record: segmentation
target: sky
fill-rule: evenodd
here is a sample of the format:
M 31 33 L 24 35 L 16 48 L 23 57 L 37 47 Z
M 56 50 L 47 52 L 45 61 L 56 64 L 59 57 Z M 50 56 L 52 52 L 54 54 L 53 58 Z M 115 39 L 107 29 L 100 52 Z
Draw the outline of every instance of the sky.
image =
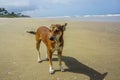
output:
M 120 14 L 120 0 L 0 0 L 0 6 L 1 8 L 5 8 L 9 11 L 12 11 L 20 13 L 31 16 L 32 17 L 44 17 L 61 16 L 67 16 L 84 15 L 96 15 L 113 14 Z

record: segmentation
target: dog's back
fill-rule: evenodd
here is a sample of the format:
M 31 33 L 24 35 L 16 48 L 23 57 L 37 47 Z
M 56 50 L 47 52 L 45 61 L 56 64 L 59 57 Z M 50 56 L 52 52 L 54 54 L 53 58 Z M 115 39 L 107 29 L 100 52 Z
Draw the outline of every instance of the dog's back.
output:
M 44 26 L 40 27 L 37 29 L 36 35 L 36 39 L 37 41 L 41 40 L 45 43 L 49 34 L 49 32 L 50 32 L 48 28 Z

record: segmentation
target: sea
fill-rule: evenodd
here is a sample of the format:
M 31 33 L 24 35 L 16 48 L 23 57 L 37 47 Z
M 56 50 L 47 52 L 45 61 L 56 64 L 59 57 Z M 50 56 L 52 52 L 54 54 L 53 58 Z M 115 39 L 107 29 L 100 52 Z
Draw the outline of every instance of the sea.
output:
M 107 14 L 105 15 L 86 15 L 78 16 L 80 15 L 70 16 L 60 16 L 46 17 L 41 17 L 39 18 L 44 18 L 47 19 L 45 18 L 50 19 L 60 19 L 64 20 L 62 19 L 67 20 L 73 20 L 86 21 L 93 21 L 106 22 L 120 22 L 120 14 Z

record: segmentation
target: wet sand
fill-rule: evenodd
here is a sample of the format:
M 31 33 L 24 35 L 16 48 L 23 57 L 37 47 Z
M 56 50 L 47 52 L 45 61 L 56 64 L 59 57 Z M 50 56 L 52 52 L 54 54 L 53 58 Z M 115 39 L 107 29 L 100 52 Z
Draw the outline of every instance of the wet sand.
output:
M 120 80 L 120 75 L 119 77 L 120 71 L 120 23 L 116 22 L 96 22 L 71 20 L 47 19 L 43 19 L 21 18 L 17 18 L 19 19 L 13 18 L 0 18 L 0 80 Z M 36 29 L 40 26 L 44 25 L 49 27 L 51 24 L 58 23 L 64 24 L 67 21 L 68 25 L 64 34 L 65 45 L 63 51 L 63 58 L 62 56 L 63 62 L 62 61 L 64 69 L 65 67 L 65 72 L 61 72 L 59 69 L 57 57 L 56 52 L 54 53 L 53 58 L 53 64 L 55 71 L 56 72 L 52 75 L 49 74 L 49 65 L 48 61 L 45 61 L 46 48 L 43 42 L 40 49 L 42 58 L 42 63 L 38 63 L 37 60 L 37 52 L 35 48 L 35 36 L 31 34 L 26 33 L 26 31 L 36 31 Z

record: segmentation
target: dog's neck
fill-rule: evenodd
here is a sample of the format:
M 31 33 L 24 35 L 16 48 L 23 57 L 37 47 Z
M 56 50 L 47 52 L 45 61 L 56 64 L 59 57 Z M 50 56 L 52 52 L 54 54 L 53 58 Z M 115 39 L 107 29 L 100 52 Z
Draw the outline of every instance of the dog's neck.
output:
M 51 41 L 52 45 L 52 48 L 51 49 L 53 53 L 55 50 L 62 50 L 63 44 L 64 43 L 63 39 L 63 35 L 61 35 L 61 36 L 53 41 Z
M 62 43 L 63 45 L 63 35 L 62 35 L 57 39 L 55 40 L 55 44 L 60 47 L 61 45 Z

